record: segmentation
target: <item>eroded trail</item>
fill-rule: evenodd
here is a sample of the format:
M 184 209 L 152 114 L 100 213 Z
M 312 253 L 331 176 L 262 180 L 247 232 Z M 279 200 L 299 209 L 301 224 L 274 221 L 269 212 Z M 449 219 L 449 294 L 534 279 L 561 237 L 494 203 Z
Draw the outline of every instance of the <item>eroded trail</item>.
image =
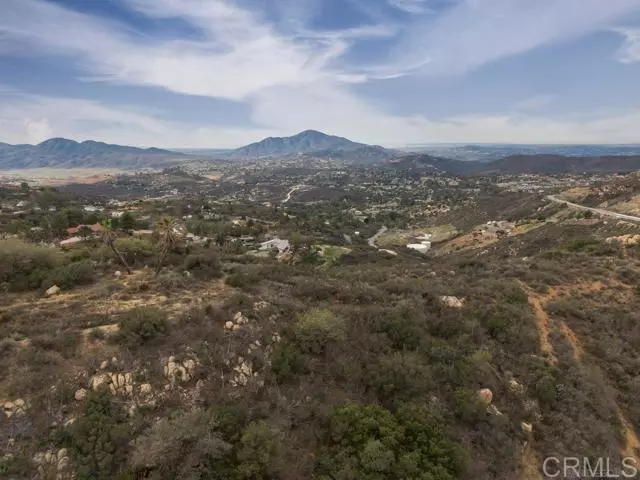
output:
M 605 290 L 609 287 L 600 281 L 592 282 L 566 285 L 550 288 L 548 292 L 544 294 L 537 293 L 526 285 L 521 284 L 528 297 L 528 302 L 532 309 L 536 319 L 536 324 L 538 332 L 541 351 L 548 359 L 553 366 L 559 362 L 550 339 L 550 333 L 553 328 L 554 323 L 546 310 L 548 303 L 572 292 L 578 291 L 583 294 L 591 294 Z M 624 442 L 620 453 L 622 457 L 635 459 L 640 465 L 640 441 L 634 427 L 613 397 L 612 402 L 616 405 L 616 412 L 621 425 Z M 558 330 L 571 347 L 573 360 L 580 366 L 584 366 L 585 359 L 584 348 L 578 336 L 565 321 L 561 321 L 558 326 Z M 541 478 L 538 472 L 532 470 L 531 465 L 535 463 L 537 456 L 533 446 L 529 444 L 523 453 L 522 463 L 523 467 L 522 479 L 527 480 L 537 478 Z M 621 288 L 626 294 L 631 287 L 617 282 L 615 286 Z M 610 395 L 611 389 L 604 393 Z
M 535 315 L 538 332 L 541 353 L 547 356 L 551 364 L 555 364 L 559 361 L 556 356 L 552 345 L 549 340 L 550 330 L 549 332 L 550 318 L 543 306 L 543 297 L 527 289 L 528 301 L 529 304 L 532 308 Z

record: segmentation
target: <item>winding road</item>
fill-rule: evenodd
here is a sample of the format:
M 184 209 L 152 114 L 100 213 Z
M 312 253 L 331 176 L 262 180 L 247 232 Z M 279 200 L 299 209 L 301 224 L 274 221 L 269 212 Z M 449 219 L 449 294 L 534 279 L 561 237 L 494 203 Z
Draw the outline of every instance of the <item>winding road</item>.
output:
M 560 199 L 553 195 L 548 195 L 546 198 L 552 202 L 561 203 L 574 208 L 586 211 L 590 211 L 597 214 L 604 216 L 608 216 L 614 218 L 636 222 L 640 222 L 640 217 L 633 216 L 611 211 L 598 208 L 589 207 L 570 202 L 562 199 Z
M 372 237 L 368 238 L 368 245 L 374 248 L 378 248 L 376 244 L 375 243 L 378 237 L 386 232 L 388 229 L 387 227 L 383 225 Z
M 297 185 L 293 187 L 292 188 L 287 194 L 286 197 L 282 202 L 282 203 L 286 203 L 291 199 L 291 195 L 296 191 L 305 186 L 303 185 Z

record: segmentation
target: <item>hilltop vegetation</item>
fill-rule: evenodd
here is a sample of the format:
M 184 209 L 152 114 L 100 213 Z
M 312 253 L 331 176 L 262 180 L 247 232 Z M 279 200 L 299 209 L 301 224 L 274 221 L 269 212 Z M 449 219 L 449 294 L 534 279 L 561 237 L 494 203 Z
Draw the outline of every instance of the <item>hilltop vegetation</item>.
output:
M 638 392 L 640 246 L 628 239 L 639 233 L 637 225 L 590 216 L 549 202 L 541 192 L 508 192 L 493 178 L 464 179 L 442 175 L 384 174 L 356 169 L 343 173 L 330 170 L 291 172 L 284 185 L 276 172 L 234 172 L 218 182 L 175 170 L 102 186 L 127 193 L 127 201 L 87 196 L 78 186 L 65 192 L 24 186 L 1 189 L 0 296 L 0 476 L 18 479 L 208 478 L 231 479 L 539 479 L 542 459 L 550 456 L 637 457 Z M 296 184 L 315 188 L 312 202 L 302 190 L 287 195 Z M 426 254 L 406 247 L 430 237 Z M 338 198 L 322 193 L 328 189 L 345 193 Z M 369 241 L 384 225 L 388 233 Z

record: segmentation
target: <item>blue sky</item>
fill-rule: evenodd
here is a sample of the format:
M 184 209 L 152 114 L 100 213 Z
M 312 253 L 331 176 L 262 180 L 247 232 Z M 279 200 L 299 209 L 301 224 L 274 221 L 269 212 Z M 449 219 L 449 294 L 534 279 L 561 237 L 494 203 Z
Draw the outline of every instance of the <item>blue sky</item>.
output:
M 234 147 L 270 136 L 290 135 L 306 129 L 315 129 L 365 142 L 390 146 L 444 142 L 526 143 L 640 143 L 640 0 L 2 0 L 0 15 L 0 142 L 33 144 L 53 136 L 156 147 Z

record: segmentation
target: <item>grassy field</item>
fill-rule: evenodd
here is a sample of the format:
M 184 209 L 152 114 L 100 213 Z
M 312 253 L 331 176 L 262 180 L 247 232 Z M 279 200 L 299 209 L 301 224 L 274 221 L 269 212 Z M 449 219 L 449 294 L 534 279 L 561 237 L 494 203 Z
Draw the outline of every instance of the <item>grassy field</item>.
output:
M 118 169 L 86 168 L 69 169 L 55 168 L 35 168 L 31 169 L 0 170 L 0 182 L 20 182 L 25 181 L 35 185 L 63 185 L 73 183 L 96 183 L 104 180 L 109 177 L 117 175 L 125 174 L 126 171 Z

